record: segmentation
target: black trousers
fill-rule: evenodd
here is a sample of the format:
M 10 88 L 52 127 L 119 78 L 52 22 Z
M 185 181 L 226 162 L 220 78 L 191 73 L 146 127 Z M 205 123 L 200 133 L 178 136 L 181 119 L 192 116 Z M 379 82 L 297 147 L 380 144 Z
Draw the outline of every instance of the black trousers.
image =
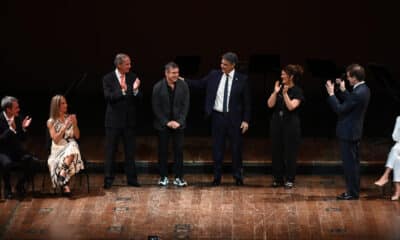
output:
M 168 177 L 168 155 L 169 139 L 172 138 L 173 149 L 174 155 L 174 168 L 175 178 L 183 178 L 184 173 L 183 170 L 183 151 L 184 133 L 184 129 L 177 129 L 175 130 L 168 128 L 164 130 L 160 130 L 158 136 L 158 150 L 159 168 L 161 177 Z
M 301 133 L 300 122 L 297 116 L 282 116 L 282 117 L 275 113 L 272 117 L 270 124 L 270 132 L 272 152 L 272 166 L 273 176 L 276 181 L 283 181 L 285 177 L 287 181 L 295 181 L 296 171 L 297 166 L 296 164 L 299 146 L 301 142 Z
M 242 163 L 242 151 L 243 143 L 241 130 L 239 126 L 234 125 L 231 118 L 229 114 L 225 114 L 214 111 L 212 114 L 212 129 L 213 149 L 214 171 L 214 178 L 220 181 L 222 172 L 222 165 L 224 157 L 225 148 L 227 137 L 229 140 L 231 145 L 232 159 L 232 174 L 234 178 L 239 179 L 243 178 L 242 174 L 243 170 Z
M 112 183 L 115 177 L 115 156 L 118 149 L 118 146 L 121 139 L 123 144 L 125 159 L 125 165 L 124 169 L 126 174 L 128 183 L 136 182 L 137 178 L 135 162 L 135 133 L 133 128 L 105 128 L 106 136 L 106 157 L 104 166 L 105 176 L 104 183 Z
M 21 169 L 23 173 L 20 177 L 18 181 L 18 185 L 20 184 L 24 184 L 29 177 L 33 174 L 33 166 L 32 159 L 31 155 L 27 154 L 22 156 L 15 156 L 12 158 L 5 154 L 0 153 L 0 170 L 3 176 L 4 185 L 4 189 L 10 191 L 11 191 L 10 177 L 12 168 L 17 168 Z
M 344 174 L 346 185 L 346 190 L 350 195 L 358 197 L 360 190 L 360 172 L 359 149 L 359 141 L 350 141 L 339 139 L 341 156 L 343 164 Z

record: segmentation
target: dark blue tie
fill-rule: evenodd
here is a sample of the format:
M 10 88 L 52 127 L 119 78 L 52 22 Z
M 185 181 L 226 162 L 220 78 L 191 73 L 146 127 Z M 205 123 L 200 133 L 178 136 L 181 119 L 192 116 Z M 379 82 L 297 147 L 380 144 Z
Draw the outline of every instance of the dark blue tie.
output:
M 223 112 L 225 113 L 227 112 L 227 108 L 228 88 L 229 75 L 227 74 L 226 73 L 226 78 L 224 91 L 223 100 Z

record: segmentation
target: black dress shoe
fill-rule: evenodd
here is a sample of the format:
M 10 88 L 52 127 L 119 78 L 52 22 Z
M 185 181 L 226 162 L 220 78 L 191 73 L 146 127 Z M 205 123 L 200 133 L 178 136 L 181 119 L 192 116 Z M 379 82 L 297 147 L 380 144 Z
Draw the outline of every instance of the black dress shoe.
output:
M 106 189 L 110 189 L 112 187 L 112 183 L 104 183 L 103 188 Z
M 283 181 L 273 181 L 272 185 L 270 185 L 274 188 L 280 187 L 284 186 L 284 185 Z
M 243 179 L 241 178 L 236 178 L 235 182 L 236 186 L 243 186 L 244 184 Z
M 4 198 L 7 199 L 12 199 L 14 197 L 12 191 L 10 190 L 5 190 L 4 193 Z
M 26 193 L 26 191 L 23 183 L 18 183 L 16 187 L 17 193 L 18 196 L 20 197 L 24 197 Z
M 358 200 L 359 198 L 358 196 L 354 196 L 349 194 L 345 192 L 345 193 L 340 194 L 342 195 L 337 196 L 337 200 Z
M 221 180 L 219 179 L 214 179 L 212 183 L 212 186 L 219 186 L 221 184 Z
M 128 182 L 127 185 L 133 187 L 140 187 L 141 185 L 136 181 L 132 181 L 134 182 Z

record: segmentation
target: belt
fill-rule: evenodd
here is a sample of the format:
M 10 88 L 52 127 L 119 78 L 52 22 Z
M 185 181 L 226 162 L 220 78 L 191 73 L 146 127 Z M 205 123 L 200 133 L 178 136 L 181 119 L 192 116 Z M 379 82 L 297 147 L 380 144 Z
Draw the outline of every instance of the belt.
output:
M 212 112 L 217 114 L 225 116 L 229 115 L 229 112 L 222 112 L 215 110 L 212 111 Z

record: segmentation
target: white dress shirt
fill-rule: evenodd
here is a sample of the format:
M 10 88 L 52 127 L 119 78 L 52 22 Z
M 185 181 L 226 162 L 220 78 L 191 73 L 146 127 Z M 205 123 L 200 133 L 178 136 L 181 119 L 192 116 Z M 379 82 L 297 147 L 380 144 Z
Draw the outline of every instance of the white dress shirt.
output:
M 353 90 L 360 85 L 365 83 L 365 81 L 360 81 L 362 82 L 359 82 L 353 86 Z
M 214 106 L 214 110 L 219 112 L 223 112 L 223 108 L 224 90 L 225 86 L 226 78 L 227 75 L 224 73 L 221 78 L 218 88 Z M 231 89 L 232 84 L 234 75 L 235 74 L 235 70 L 233 69 L 228 75 L 228 87 L 227 106 L 227 110 L 229 113 L 229 101 L 230 97 Z
M 6 115 L 5 111 L 3 111 L 3 114 L 8 123 L 9 127 L 9 129 L 15 133 L 16 133 L 16 130 L 12 128 L 12 124 L 14 121 L 14 117 L 10 118 L 8 118 L 7 113 Z

